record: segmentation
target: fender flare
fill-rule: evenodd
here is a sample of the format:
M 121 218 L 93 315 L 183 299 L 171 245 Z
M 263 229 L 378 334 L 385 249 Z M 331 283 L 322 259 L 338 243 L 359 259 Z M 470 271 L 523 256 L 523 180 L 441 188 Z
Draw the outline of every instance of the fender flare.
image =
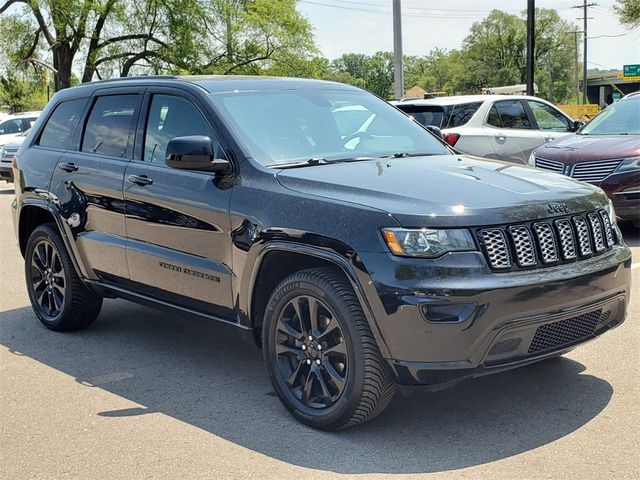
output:
M 54 219 L 73 264 L 74 267 L 81 278 L 91 278 L 83 264 L 78 260 L 79 253 L 74 242 L 70 240 L 74 236 L 69 226 L 60 213 L 49 201 L 30 198 L 22 201 L 20 206 L 17 227 L 18 238 L 21 238 L 21 232 L 22 218 L 24 207 L 35 207 L 43 209 L 50 213 Z
M 339 254 L 334 251 L 310 245 L 287 241 L 271 241 L 264 244 L 259 252 L 251 272 L 248 294 L 248 304 L 249 308 L 248 317 L 251 318 L 251 309 L 253 304 L 252 300 L 254 295 L 255 285 L 263 260 L 267 254 L 276 251 L 301 254 L 327 261 L 339 268 L 349 281 L 363 310 L 378 346 L 384 358 L 390 358 L 390 353 L 383 336 L 380 330 L 372 308 L 369 303 L 355 268 L 349 259 Z

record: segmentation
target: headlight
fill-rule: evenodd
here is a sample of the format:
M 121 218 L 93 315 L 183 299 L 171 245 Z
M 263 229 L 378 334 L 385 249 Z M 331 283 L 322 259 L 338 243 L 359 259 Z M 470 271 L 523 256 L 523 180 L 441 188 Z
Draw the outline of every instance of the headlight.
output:
M 616 215 L 613 203 L 610 199 L 607 207 L 606 211 L 609 217 L 611 224 L 614 225 L 616 224 Z
M 532 167 L 535 167 L 535 156 L 536 150 L 533 150 L 530 155 L 528 159 L 528 165 Z
M 442 255 L 448 252 L 459 251 L 472 251 L 476 250 L 476 246 L 470 232 L 465 229 L 418 229 L 384 228 L 383 235 L 389 248 L 394 255 L 405 256 L 434 258 Z
M 633 157 L 624 160 L 620 165 L 616 168 L 615 173 L 622 173 L 624 172 L 640 170 L 640 157 Z

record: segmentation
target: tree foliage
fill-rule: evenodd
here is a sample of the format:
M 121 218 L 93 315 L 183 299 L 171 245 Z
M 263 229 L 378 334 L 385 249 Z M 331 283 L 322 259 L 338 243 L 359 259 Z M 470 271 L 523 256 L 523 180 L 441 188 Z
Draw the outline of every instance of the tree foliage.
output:
M 640 27 L 640 0 L 617 0 L 617 2 L 614 6 L 614 9 L 619 16 L 621 23 L 633 28 Z
M 279 62 L 296 62 L 315 53 L 310 24 L 296 10 L 296 0 L 138 0 L 134 2 L 129 0 L 6 0 L 0 7 L 0 42 L 7 53 L 6 60 L 13 66 L 29 66 L 37 70 L 48 69 L 53 72 L 56 90 L 70 86 L 74 66 L 81 65 L 82 81 L 115 75 L 126 76 L 133 73 L 185 72 L 194 73 L 254 73 L 261 69 L 275 68 Z M 20 32 L 18 43 L 13 40 L 16 31 Z

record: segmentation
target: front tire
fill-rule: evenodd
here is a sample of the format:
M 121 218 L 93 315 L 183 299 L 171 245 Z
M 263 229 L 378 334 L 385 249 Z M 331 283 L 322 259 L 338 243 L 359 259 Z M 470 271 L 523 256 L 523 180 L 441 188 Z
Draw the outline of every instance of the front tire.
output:
M 273 292 L 266 308 L 263 326 L 263 353 L 269 374 L 277 394 L 284 406 L 301 422 L 318 429 L 335 430 L 350 427 L 374 418 L 388 406 L 395 393 L 395 385 L 386 363 L 381 355 L 366 318 L 351 286 L 338 272 L 329 267 L 297 272 L 284 279 Z
M 25 254 L 25 275 L 29 297 L 34 311 L 39 320 L 48 328 L 55 331 L 68 331 L 83 328 L 90 324 L 98 317 L 102 304 L 102 299 L 82 283 L 76 272 L 61 236 L 53 224 L 45 224 L 35 228 L 27 242 Z

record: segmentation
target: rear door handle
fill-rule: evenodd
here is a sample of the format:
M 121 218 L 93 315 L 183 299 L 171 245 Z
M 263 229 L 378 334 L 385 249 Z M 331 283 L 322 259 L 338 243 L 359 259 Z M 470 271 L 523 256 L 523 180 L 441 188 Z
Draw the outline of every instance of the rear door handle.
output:
M 127 177 L 128 181 L 132 183 L 140 186 L 144 186 L 151 185 L 154 181 L 145 175 L 130 175 Z
M 548 142 L 552 141 L 556 139 L 555 137 L 547 136 L 549 137 L 545 137 L 545 141 Z
M 73 163 L 61 163 L 57 166 L 62 170 L 68 172 L 74 172 L 78 170 L 78 167 Z
M 502 135 L 498 135 L 495 137 L 497 141 L 502 142 L 504 142 L 506 140 L 506 136 Z

